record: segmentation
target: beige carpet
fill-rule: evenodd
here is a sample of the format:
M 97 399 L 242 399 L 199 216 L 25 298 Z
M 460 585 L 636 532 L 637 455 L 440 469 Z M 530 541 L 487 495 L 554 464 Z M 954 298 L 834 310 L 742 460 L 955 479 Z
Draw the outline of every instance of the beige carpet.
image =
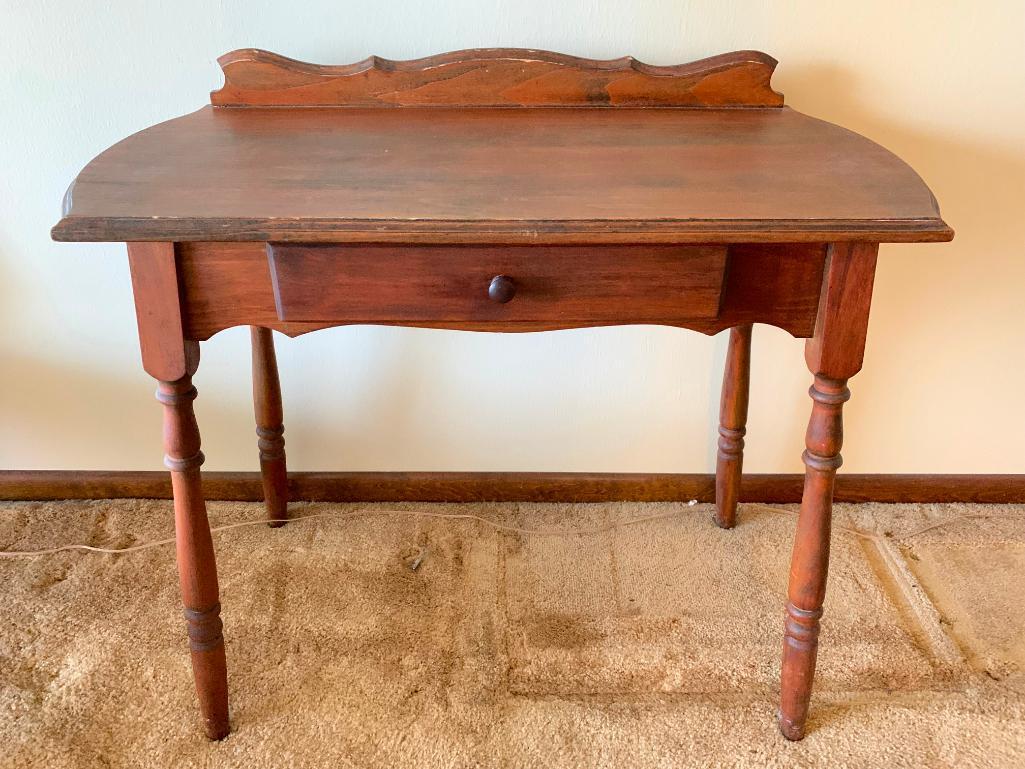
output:
M 13 767 L 453 767 L 1025 767 L 1025 506 L 838 505 L 830 581 L 810 735 L 799 745 L 783 741 L 774 725 L 782 620 L 781 607 L 795 518 L 786 509 L 744 505 L 739 527 L 729 533 L 712 526 L 707 505 L 404 505 L 404 509 L 472 513 L 523 528 L 594 527 L 664 513 L 677 514 L 600 534 L 551 537 L 504 533 L 475 521 L 386 516 L 314 519 L 271 530 L 261 525 L 217 533 L 234 732 L 221 744 L 204 740 L 197 720 L 171 546 L 114 556 L 78 552 L 0 562 L 0 766 Z M 74 542 L 120 547 L 171 535 L 170 503 L 130 501 L 0 504 L 0 549 L 33 549 Z M 255 519 L 263 513 L 257 504 L 211 504 L 213 524 Z M 369 509 L 337 505 L 296 505 L 293 514 Z

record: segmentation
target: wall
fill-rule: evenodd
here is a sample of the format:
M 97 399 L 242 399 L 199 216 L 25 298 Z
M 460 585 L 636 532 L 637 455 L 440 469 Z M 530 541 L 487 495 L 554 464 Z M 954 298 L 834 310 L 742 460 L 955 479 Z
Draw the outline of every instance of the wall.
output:
M 773 83 L 793 107 L 861 132 L 907 159 L 932 187 L 957 235 L 954 243 L 882 247 L 865 369 L 852 383 L 844 469 L 856 472 L 1025 472 L 1020 436 L 1025 429 L 1025 227 L 1025 3 L 1005 2 L 805 2 L 779 3 L 562 0 L 502 2 L 362 3 L 322 0 L 300 3 L 188 0 L 126 3 L 3 0 L 4 45 L 0 47 L 0 361 L 0 468 L 154 469 L 161 467 L 159 409 L 152 397 L 154 384 L 141 370 L 124 246 L 113 244 L 55 244 L 48 237 L 65 188 L 88 159 L 131 132 L 199 107 L 221 80 L 215 57 L 236 47 L 258 46 L 309 61 L 346 64 L 372 53 L 402 59 L 479 45 L 537 47 L 604 59 L 629 53 L 653 64 L 672 64 L 740 48 L 763 49 L 782 61 Z M 662 328 L 628 328 L 504 336 L 421 330 L 349 327 L 278 343 L 286 411 L 286 435 L 292 469 L 711 471 L 724 339 Z M 798 471 L 808 407 L 802 343 L 771 327 L 756 327 L 747 469 L 758 472 Z M 255 469 L 246 329 L 233 329 L 204 345 L 197 404 L 209 469 Z

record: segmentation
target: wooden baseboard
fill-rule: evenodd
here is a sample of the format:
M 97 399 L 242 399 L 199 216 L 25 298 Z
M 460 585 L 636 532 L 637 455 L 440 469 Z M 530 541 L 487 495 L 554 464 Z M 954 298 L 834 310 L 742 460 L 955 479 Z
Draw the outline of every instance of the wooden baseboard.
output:
M 404 501 L 435 502 L 511 501 L 532 502 L 677 501 L 714 502 L 714 475 L 706 474 L 524 473 L 461 472 L 297 472 L 289 475 L 292 500 L 348 502 Z M 921 475 L 839 474 L 834 498 L 840 502 L 934 502 L 1025 503 L 1025 474 L 997 475 Z M 171 490 L 168 473 L 159 471 L 0 471 L 0 500 L 30 500 L 140 498 L 171 499 Z M 783 503 L 800 502 L 804 475 L 795 474 L 745 474 L 740 501 Z M 259 501 L 263 498 L 260 477 L 257 472 L 204 472 L 203 489 L 209 500 Z

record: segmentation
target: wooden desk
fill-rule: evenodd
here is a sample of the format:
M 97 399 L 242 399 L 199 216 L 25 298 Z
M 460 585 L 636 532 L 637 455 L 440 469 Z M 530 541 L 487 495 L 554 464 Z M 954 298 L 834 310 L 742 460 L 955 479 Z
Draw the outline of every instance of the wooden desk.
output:
M 752 323 L 768 323 L 805 339 L 813 407 L 807 433 L 806 480 L 792 561 L 784 634 L 780 728 L 790 740 L 804 736 L 826 580 L 833 482 L 841 463 L 842 407 L 850 395 L 846 381 L 861 369 L 878 243 L 949 240 L 953 236 L 921 178 L 895 156 L 858 135 L 792 111 L 769 85 L 776 61 L 758 52 L 738 52 L 675 67 L 653 67 L 628 58 L 605 62 L 524 50 L 462 51 L 406 63 L 372 58 L 351 66 L 319 67 L 251 49 L 222 56 L 225 84 L 202 110 L 132 135 L 90 162 L 69 190 L 55 240 L 128 242 L 144 369 L 158 380 L 157 398 L 164 406 L 166 459 L 174 486 L 178 563 L 197 690 L 209 737 L 223 738 L 229 731 L 225 661 L 214 554 L 200 481 L 200 437 L 193 410 L 200 343 L 228 326 L 252 326 L 255 405 L 269 518 L 288 516 L 281 400 L 270 328 L 292 336 L 331 326 L 361 323 L 515 332 L 635 323 L 678 326 L 710 334 L 731 328 L 722 402 L 717 477 L 717 523 L 734 525 L 745 429 Z

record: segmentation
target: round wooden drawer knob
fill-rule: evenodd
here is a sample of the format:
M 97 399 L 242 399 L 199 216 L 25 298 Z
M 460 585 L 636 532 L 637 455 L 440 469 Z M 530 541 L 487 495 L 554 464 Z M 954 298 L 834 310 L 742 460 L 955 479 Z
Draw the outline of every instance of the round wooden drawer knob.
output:
M 505 275 L 497 275 L 491 281 L 488 290 L 488 295 L 491 300 L 500 303 L 506 303 L 514 298 L 516 291 L 516 285 L 513 279 Z

